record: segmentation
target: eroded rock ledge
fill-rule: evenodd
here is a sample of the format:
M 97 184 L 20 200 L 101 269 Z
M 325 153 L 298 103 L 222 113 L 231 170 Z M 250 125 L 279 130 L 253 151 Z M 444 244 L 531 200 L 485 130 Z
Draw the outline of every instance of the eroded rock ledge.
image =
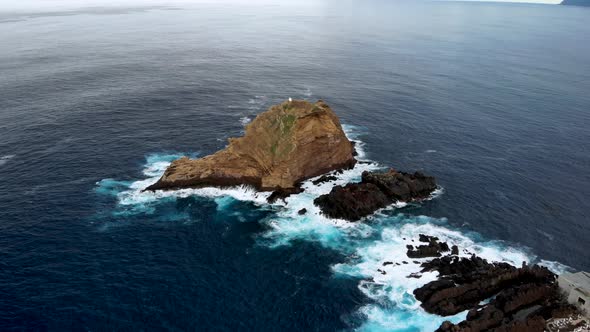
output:
M 323 214 L 329 217 L 355 221 L 371 214 L 377 210 L 385 207 L 397 201 L 406 202 L 414 200 L 427 198 L 436 188 L 435 177 L 427 176 L 420 172 L 410 173 L 401 172 L 391 169 L 386 172 L 363 172 L 361 182 L 348 184 L 344 186 L 335 186 L 329 194 L 322 195 L 314 200 L 314 204 L 320 207 Z
M 468 258 L 448 255 L 422 264 L 422 273 L 429 271 L 438 271 L 440 279 L 428 283 L 422 287 L 415 290 L 414 294 L 426 311 L 443 316 L 453 315 L 468 309 L 467 319 L 457 324 L 446 321 L 436 330 L 440 332 L 468 332 L 485 331 L 540 332 L 544 331 L 547 319 L 568 316 L 575 313 L 576 309 L 565 302 L 560 294 L 556 281 L 556 276 L 545 267 L 524 265 L 518 268 L 506 263 L 489 262 L 474 255 Z
M 544 267 L 535 265 L 530 266 L 523 263 L 520 268 L 503 262 L 490 262 L 463 249 L 462 253 L 472 256 L 461 255 L 458 247 L 439 240 L 437 237 L 419 234 L 418 242 L 411 238 L 412 243 L 428 243 L 417 246 L 408 243 L 407 257 L 413 259 L 411 263 L 420 265 L 421 271 L 408 274 L 407 278 L 422 278 L 425 273 L 438 271 L 438 279 L 427 283 L 423 286 L 414 290 L 414 295 L 425 311 L 442 316 L 451 316 L 464 311 L 468 312 L 465 320 L 456 324 L 446 321 L 437 328 L 436 332 L 542 332 L 548 330 L 548 325 L 562 324 L 559 326 L 580 327 L 576 331 L 586 331 L 587 323 L 581 318 L 579 310 L 574 306 L 570 305 L 559 289 L 555 274 Z M 396 257 L 392 261 L 384 261 L 376 271 L 384 275 L 395 270 L 399 266 L 411 264 L 402 257 Z M 575 328 L 564 329 L 562 331 L 573 331 Z M 428 257 L 437 257 L 429 260 L 423 259 Z
M 249 185 L 261 191 L 279 191 L 286 194 L 296 192 L 299 182 L 338 169 L 352 168 L 356 162 L 353 156 L 354 146 L 347 138 L 336 115 L 326 103 L 320 100 L 314 104 L 306 101 L 295 100 L 272 106 L 267 111 L 260 114 L 247 126 L 243 137 L 230 139 L 227 148 L 207 157 L 196 159 L 182 158 L 173 162 L 158 181 L 145 190 L 159 190 L 204 187 L 208 186 L 223 187 L 239 185 Z

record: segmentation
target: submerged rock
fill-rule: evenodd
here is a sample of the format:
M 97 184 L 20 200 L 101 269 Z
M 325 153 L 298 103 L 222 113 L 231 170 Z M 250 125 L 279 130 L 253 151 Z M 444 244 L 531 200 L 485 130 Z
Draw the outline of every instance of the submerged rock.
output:
M 270 107 L 267 111 L 260 114 L 246 126 L 244 137 L 230 139 L 227 148 L 216 153 L 200 159 L 191 159 L 184 157 L 173 162 L 158 181 L 145 190 L 190 188 L 212 186 L 221 187 L 239 185 L 249 185 L 263 191 L 273 191 L 279 189 L 288 191 L 294 189 L 303 180 L 320 175 L 333 170 L 353 167 L 356 162 L 353 156 L 353 145 L 347 138 L 336 115 L 325 102 L 319 101 L 314 104 L 306 101 L 289 101 Z
M 335 186 L 330 193 L 320 196 L 314 200 L 314 204 L 320 207 L 323 213 L 329 217 L 355 221 L 360 219 L 373 213 L 377 210 L 385 207 L 397 201 L 409 201 L 428 197 L 436 188 L 434 177 L 426 176 L 419 172 L 411 173 L 398 172 L 392 169 L 386 172 L 363 172 L 361 183 L 352 183 L 345 186 Z

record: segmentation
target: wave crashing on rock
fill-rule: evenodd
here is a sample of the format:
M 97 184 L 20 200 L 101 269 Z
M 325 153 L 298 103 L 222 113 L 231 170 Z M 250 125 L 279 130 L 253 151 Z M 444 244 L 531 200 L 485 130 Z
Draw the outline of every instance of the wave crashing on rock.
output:
M 338 118 L 329 106 L 321 100 L 315 103 L 299 100 L 295 100 L 272 106 L 267 111 L 260 114 L 246 126 L 244 137 L 230 138 L 228 147 L 212 155 L 198 159 L 191 159 L 184 157 L 173 162 L 158 181 L 145 190 L 151 190 L 211 187 L 225 187 L 241 185 L 248 185 L 262 191 L 282 190 L 287 191 L 294 191 L 301 181 L 338 169 L 349 169 L 357 163 L 353 156 L 354 148 L 346 136 Z

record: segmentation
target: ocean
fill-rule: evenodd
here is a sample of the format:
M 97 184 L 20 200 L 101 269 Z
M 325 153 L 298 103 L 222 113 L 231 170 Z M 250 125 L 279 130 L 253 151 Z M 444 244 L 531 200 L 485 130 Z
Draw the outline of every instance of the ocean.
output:
M 411 260 L 384 276 L 377 271 L 385 260 L 403 262 L 406 244 L 421 233 L 433 235 L 490 260 L 544 264 L 556 272 L 590 270 L 590 172 L 590 33 L 589 8 L 528 4 L 366 0 L 347 1 L 320 0 L 297 3 L 228 3 L 138 7 L 96 7 L 48 12 L 0 12 L 0 331 L 239 331 L 433 331 L 444 320 L 461 321 L 467 313 L 445 318 L 424 313 L 411 291 L 435 277 L 406 278 L 420 267 Z M 201 157 L 223 148 L 255 115 L 288 98 L 325 100 L 339 116 L 349 138 L 359 141 L 360 159 L 369 161 L 341 174 L 335 182 L 315 186 L 305 182 L 306 191 L 274 206 L 265 203 L 266 193 L 257 193 L 247 188 L 186 190 L 162 193 L 144 193 L 140 190 L 157 179 L 172 160 L 181 156 Z M 408 171 L 421 170 L 436 177 L 441 188 L 427 202 L 391 206 L 359 224 L 324 219 L 311 201 L 335 185 L 359 180 L 362 171 L 387 167 Z M 310 212 L 303 217 L 296 212 L 305 206 Z

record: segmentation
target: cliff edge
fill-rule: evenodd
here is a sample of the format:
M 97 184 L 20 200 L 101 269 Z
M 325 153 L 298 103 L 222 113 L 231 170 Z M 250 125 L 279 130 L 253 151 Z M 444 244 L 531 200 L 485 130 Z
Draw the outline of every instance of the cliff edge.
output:
M 145 190 L 157 190 L 204 187 L 209 186 L 221 187 L 239 185 L 250 185 L 261 191 L 282 190 L 290 190 L 296 188 L 299 182 L 333 170 L 353 167 L 356 162 L 353 156 L 354 147 L 347 138 L 336 115 L 328 105 L 321 100 L 315 103 L 299 100 L 294 100 L 275 105 L 259 115 L 247 126 L 243 137 L 229 139 L 229 145 L 224 149 L 214 154 L 198 159 L 191 159 L 184 157 L 173 162 L 158 181 Z

